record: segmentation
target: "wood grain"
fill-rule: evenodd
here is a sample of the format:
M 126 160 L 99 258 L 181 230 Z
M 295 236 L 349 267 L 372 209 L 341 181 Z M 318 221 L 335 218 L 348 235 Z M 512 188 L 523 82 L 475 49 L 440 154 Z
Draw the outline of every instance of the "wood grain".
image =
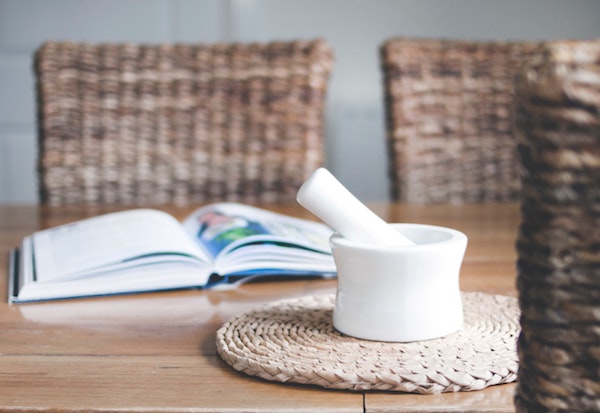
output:
M 269 382 L 241 375 L 222 362 L 216 352 L 214 338 L 216 330 L 230 317 L 267 302 L 304 295 L 334 293 L 336 280 L 307 280 L 262 282 L 245 285 L 234 291 L 208 291 L 194 290 L 69 300 L 9 306 L 6 302 L 8 251 L 19 243 L 22 237 L 35 230 L 126 207 L 23 207 L 1 206 L 0 211 L 0 332 L 0 411 L 170 412 L 295 411 L 343 412 L 390 412 L 432 412 L 451 411 L 512 412 L 513 385 L 494 386 L 482 391 L 428 396 L 371 392 L 364 394 Z M 449 226 L 462 230 L 470 239 L 461 274 L 461 289 L 515 295 L 515 242 L 519 218 L 517 205 L 417 206 L 381 203 L 370 205 L 374 211 L 390 222 L 417 222 Z M 288 214 L 311 218 L 310 214 L 300 207 L 265 205 L 265 207 Z M 161 207 L 181 219 L 194 208 Z

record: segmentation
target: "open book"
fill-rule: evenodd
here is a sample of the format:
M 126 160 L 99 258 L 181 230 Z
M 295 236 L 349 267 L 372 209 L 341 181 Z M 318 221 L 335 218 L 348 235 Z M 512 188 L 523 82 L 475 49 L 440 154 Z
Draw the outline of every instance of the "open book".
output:
M 335 267 L 329 245 L 330 228 L 321 223 L 300 219 L 237 203 L 216 203 L 199 209 L 181 223 L 167 213 L 150 209 L 137 209 L 107 214 L 36 232 L 24 239 L 19 249 L 14 251 L 11 258 L 9 301 L 13 303 L 66 298 L 176 289 L 226 286 L 263 276 L 335 276 Z

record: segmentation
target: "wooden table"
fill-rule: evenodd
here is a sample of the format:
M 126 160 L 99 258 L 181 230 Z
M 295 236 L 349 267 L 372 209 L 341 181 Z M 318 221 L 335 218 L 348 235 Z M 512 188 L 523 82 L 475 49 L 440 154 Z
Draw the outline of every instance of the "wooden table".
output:
M 47 208 L 0 206 L 0 394 L 0 411 L 119 411 L 185 412 L 254 411 L 440 412 L 456 411 L 513 412 L 514 384 L 493 386 L 482 391 L 429 395 L 336 391 L 304 386 L 268 382 L 237 373 L 220 359 L 215 350 L 215 331 L 230 317 L 270 301 L 302 295 L 332 293 L 335 289 L 335 280 L 280 281 L 249 284 L 234 291 L 185 291 L 73 300 L 9 306 L 6 302 L 7 254 L 10 248 L 18 245 L 22 237 L 36 230 L 121 208 L 89 207 Z M 465 232 L 470 239 L 461 273 L 461 289 L 515 295 L 515 241 L 519 220 L 518 206 L 420 206 L 377 204 L 371 208 L 389 222 L 416 222 L 450 226 Z M 294 206 L 265 207 L 296 216 L 311 217 L 303 208 Z M 181 219 L 194 208 L 162 208 Z

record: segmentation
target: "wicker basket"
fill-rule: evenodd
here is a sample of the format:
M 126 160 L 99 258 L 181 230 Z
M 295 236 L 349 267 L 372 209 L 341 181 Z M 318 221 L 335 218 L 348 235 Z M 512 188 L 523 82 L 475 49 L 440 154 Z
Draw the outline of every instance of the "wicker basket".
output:
M 522 332 L 519 340 L 520 376 L 515 400 L 518 412 L 600 412 L 600 41 L 594 42 L 557 42 L 546 45 L 524 70 L 517 81 L 517 138 L 524 169 L 522 193 L 522 222 L 518 239 L 518 285 Z
M 42 45 L 36 54 L 35 67 L 38 83 L 40 202 L 56 205 L 84 203 L 158 204 L 168 203 L 185 204 L 225 200 L 245 202 L 293 202 L 298 187 L 315 168 L 322 165 L 324 156 L 323 131 L 325 92 L 333 62 L 332 51 L 323 40 L 258 44 L 170 45 L 99 44 L 52 42 Z
M 481 42 L 425 39 L 393 38 L 384 43 L 381 48 L 381 57 L 386 103 L 388 155 L 393 199 L 416 203 L 460 203 L 517 201 L 519 194 L 519 164 L 512 132 L 512 116 L 514 76 L 524 61 L 537 47 L 537 43 Z

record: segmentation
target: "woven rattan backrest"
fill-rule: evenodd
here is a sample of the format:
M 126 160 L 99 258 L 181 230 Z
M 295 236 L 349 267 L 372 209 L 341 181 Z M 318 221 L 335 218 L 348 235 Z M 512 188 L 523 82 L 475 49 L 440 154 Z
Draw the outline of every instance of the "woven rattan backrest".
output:
M 516 246 L 517 254 L 517 287 L 521 312 L 521 333 L 518 341 L 519 367 L 519 381 L 515 395 L 516 412 L 600 412 L 600 40 L 590 41 L 562 41 L 550 42 L 537 52 L 524 68 L 516 82 L 516 111 L 515 134 L 524 170 L 522 185 L 521 219 Z
M 392 198 L 415 203 L 441 203 L 504 202 L 517 200 L 519 193 L 519 165 L 514 139 L 512 135 L 513 79 L 523 62 L 539 45 L 532 43 L 514 43 L 395 38 L 387 40 L 381 47 L 381 62 L 384 79 L 387 125 L 387 136 Z
M 323 122 L 325 94 L 333 59 L 330 47 L 322 40 L 245 44 L 185 45 L 86 44 L 82 43 L 52 42 L 42 45 L 35 55 L 35 68 L 38 84 L 40 198 L 42 203 L 57 205 L 80 203 L 161 204 L 165 203 L 186 204 L 224 200 L 244 202 L 292 202 L 299 186 L 312 171 L 323 163 Z

